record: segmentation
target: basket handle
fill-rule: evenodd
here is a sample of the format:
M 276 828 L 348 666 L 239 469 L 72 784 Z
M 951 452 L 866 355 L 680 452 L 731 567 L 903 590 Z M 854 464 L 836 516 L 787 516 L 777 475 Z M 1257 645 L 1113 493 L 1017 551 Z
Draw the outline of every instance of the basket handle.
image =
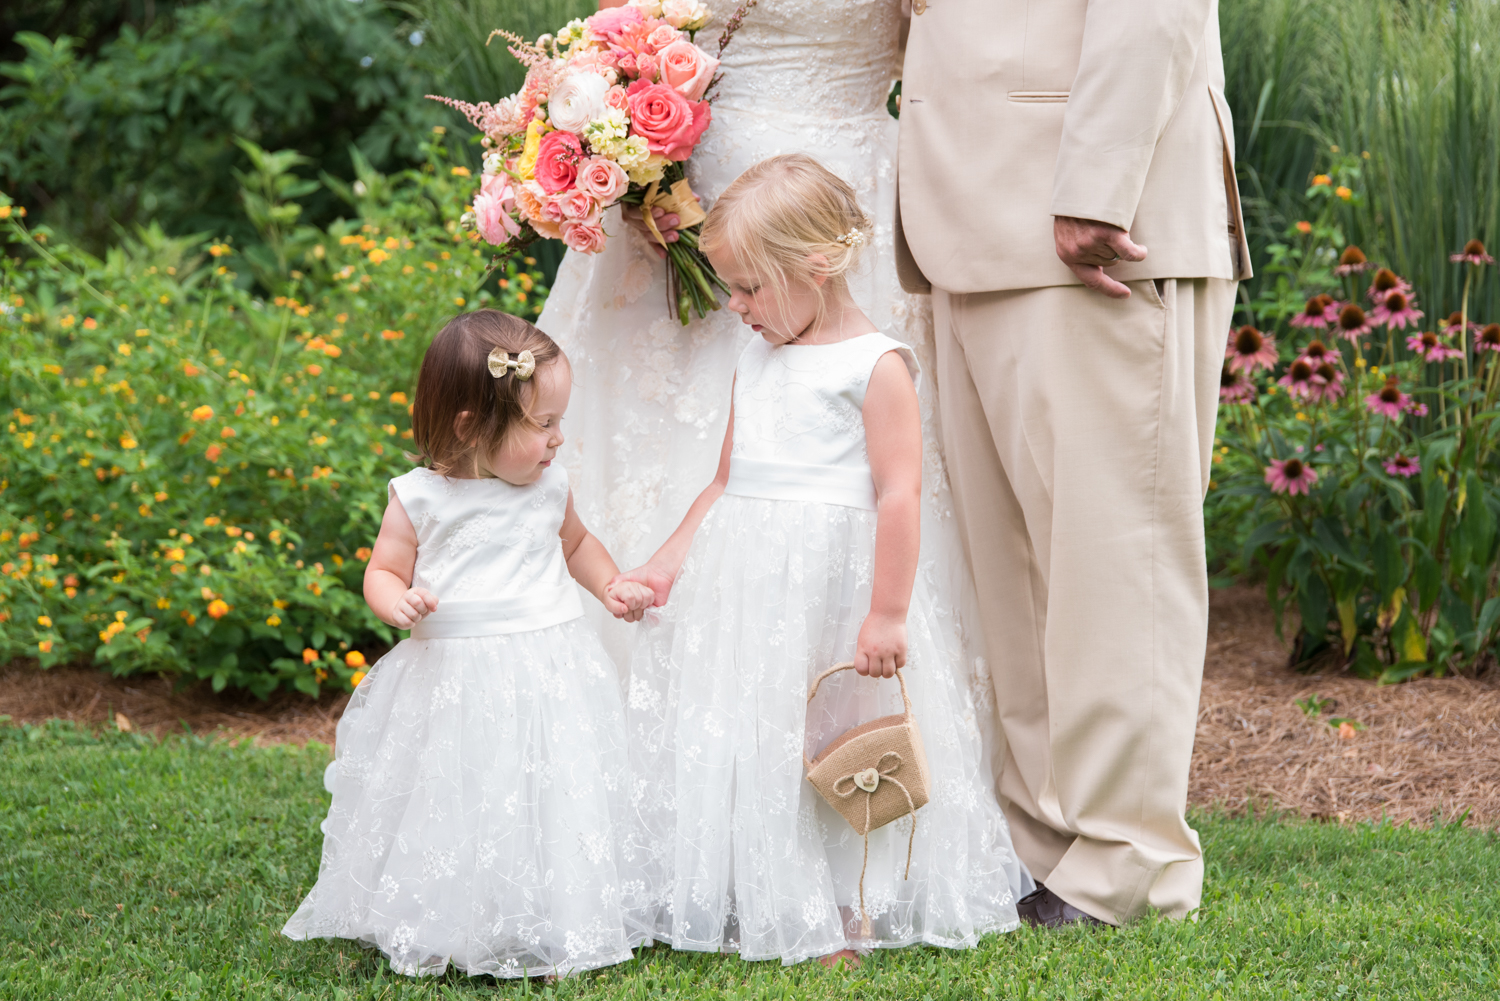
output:
M 834 674 L 847 670 L 852 670 L 855 666 L 853 661 L 848 661 L 836 665 L 823 672 L 813 682 L 808 692 L 807 701 L 809 705 L 823 682 Z M 913 709 L 902 670 L 901 668 L 897 668 L 895 674 L 900 686 L 906 715 L 912 715 Z

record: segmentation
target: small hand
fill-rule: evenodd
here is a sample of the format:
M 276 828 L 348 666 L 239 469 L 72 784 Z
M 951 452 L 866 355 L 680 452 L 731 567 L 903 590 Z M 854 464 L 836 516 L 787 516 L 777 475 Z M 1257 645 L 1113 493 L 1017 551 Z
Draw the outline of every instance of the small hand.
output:
M 1106 223 L 1057 215 L 1054 219 L 1054 241 L 1057 255 L 1079 278 L 1088 288 L 1112 298 L 1123 299 L 1130 297 L 1130 288 L 1105 274 L 1103 269 L 1122 261 L 1135 262 L 1146 260 L 1147 248 L 1134 243 L 1127 231 Z
M 438 608 L 438 598 L 425 588 L 410 588 L 402 594 L 390 611 L 389 623 L 401 629 L 409 629 Z
M 654 597 L 653 607 L 660 607 L 667 603 L 674 580 L 675 575 L 660 567 L 648 563 L 636 568 L 619 574 L 611 581 L 609 587 L 621 582 L 630 581 L 645 585 L 652 590 Z
M 666 251 L 651 234 L 644 223 L 640 206 L 622 206 L 622 216 L 625 222 L 634 228 L 644 236 L 652 251 L 660 258 L 665 259 Z M 653 220 L 664 241 L 668 243 L 676 242 L 679 238 L 677 230 L 680 224 L 680 218 L 674 213 L 669 213 L 659 207 L 653 207 L 652 212 Z
M 858 674 L 874 677 L 889 678 L 894 676 L 897 668 L 905 667 L 907 651 L 907 633 L 905 620 L 872 613 L 864 621 L 857 640 L 856 655 L 854 659 L 855 669 Z
M 606 586 L 604 602 L 606 608 L 613 616 L 626 622 L 638 622 L 653 604 L 654 592 L 648 585 L 629 580 L 619 580 Z

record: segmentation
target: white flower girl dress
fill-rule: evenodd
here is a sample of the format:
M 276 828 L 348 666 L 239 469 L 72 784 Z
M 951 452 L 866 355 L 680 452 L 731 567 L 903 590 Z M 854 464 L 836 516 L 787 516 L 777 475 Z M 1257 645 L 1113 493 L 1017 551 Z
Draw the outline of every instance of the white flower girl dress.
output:
M 416 530 L 418 545 L 413 584 L 436 593 L 440 606 L 368 672 L 338 724 L 335 758 L 324 778 L 331 795 L 318 882 L 282 930 L 290 938 L 340 937 L 379 947 L 396 971 L 410 975 L 442 974 L 450 962 L 466 973 L 518 977 L 586 970 L 626 960 L 643 937 L 628 935 L 622 917 L 618 850 L 627 789 L 625 740 L 616 669 L 587 623 L 558 539 L 568 496 L 567 471 L 554 465 L 536 483 L 518 487 L 496 479 L 450 479 L 420 467 L 390 482 Z
M 951 665 L 960 648 L 956 623 L 937 614 L 927 581 L 918 573 L 908 616 L 907 680 L 930 766 L 931 801 L 917 813 L 910 878 L 904 878 L 911 820 L 904 818 L 871 833 L 864 890 L 873 936 L 861 938 L 858 905 L 863 839 L 803 780 L 803 760 L 857 723 L 903 710 L 898 683 L 842 673 L 825 682 L 810 708 L 805 701 L 813 677 L 852 656 L 871 600 L 877 514 L 862 417 L 865 390 L 876 362 L 888 351 L 898 351 L 916 376 L 912 350 L 881 333 L 830 344 L 773 346 L 755 336 L 739 357 L 734 392 L 734 434 L 729 484 L 699 527 L 660 621 L 644 631 L 632 661 L 627 711 L 632 753 L 634 818 L 626 851 L 628 917 L 643 930 L 681 950 L 736 951 L 745 959 L 780 959 L 787 964 L 853 947 L 972 946 L 981 934 L 1017 927 L 1016 900 L 1033 886 L 1017 859 L 983 759 L 977 706 Z

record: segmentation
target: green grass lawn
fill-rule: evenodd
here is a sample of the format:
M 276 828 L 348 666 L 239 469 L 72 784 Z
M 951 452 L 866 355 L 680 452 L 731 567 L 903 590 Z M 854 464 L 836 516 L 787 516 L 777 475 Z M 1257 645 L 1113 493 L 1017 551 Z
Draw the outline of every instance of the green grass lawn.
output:
M 295 943 L 277 932 L 315 876 L 326 797 L 321 784 L 325 747 L 250 749 L 183 736 L 161 742 L 113 733 L 98 740 L 58 725 L 0 729 L 0 999 L 228 998 L 435 999 L 526 993 L 562 998 L 984 999 L 989 998 L 1495 998 L 1500 988 L 1500 839 L 1493 833 L 1456 829 L 1420 831 L 1199 817 L 1210 874 L 1198 923 L 1143 922 L 1122 931 L 1021 932 L 990 938 L 970 952 L 915 949 L 874 955 L 859 972 L 828 972 L 811 962 L 791 969 L 728 958 L 645 950 L 630 964 L 544 986 L 450 976 L 417 982 L 391 974 L 377 956 L 341 942 Z

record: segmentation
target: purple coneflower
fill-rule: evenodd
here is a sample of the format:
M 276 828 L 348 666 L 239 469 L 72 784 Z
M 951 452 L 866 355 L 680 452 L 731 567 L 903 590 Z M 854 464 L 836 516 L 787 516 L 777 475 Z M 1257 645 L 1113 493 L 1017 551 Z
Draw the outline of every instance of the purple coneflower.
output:
M 1314 365 L 1305 359 L 1299 358 L 1290 364 L 1283 376 L 1278 380 L 1278 384 L 1287 387 L 1288 394 L 1294 399 L 1306 399 L 1313 395 L 1315 371 Z
M 1243 373 L 1226 364 L 1221 373 L 1220 401 L 1225 404 L 1253 403 L 1257 396 L 1255 384 Z
M 1342 397 L 1346 390 L 1343 371 L 1330 361 L 1325 361 L 1315 367 L 1309 394 L 1312 400 L 1317 403 L 1332 402 Z
M 1270 369 L 1275 366 L 1278 360 L 1274 337 L 1263 333 L 1252 326 L 1246 325 L 1232 332 L 1225 356 L 1230 367 L 1250 374 L 1260 368 Z
M 1443 334 L 1450 337 L 1454 336 L 1463 326 L 1463 313 L 1455 310 L 1443 323 Z M 1473 321 L 1469 321 L 1468 328 L 1471 332 L 1476 332 L 1480 329 L 1479 324 Z
M 1331 323 L 1336 322 L 1341 305 L 1327 294 L 1320 294 L 1308 299 L 1304 310 L 1291 318 L 1289 322 L 1292 326 L 1305 327 L 1325 328 Z
M 1408 399 L 1404 407 L 1405 412 L 1416 417 L 1423 417 L 1427 415 L 1429 411 L 1427 404 L 1418 401 L 1413 397 Z
M 1425 314 L 1417 308 L 1415 300 L 1408 297 L 1407 293 L 1397 290 L 1391 290 L 1373 311 L 1370 317 L 1372 322 L 1386 325 L 1393 328 L 1403 328 L 1409 323 L 1413 324 Z
M 1451 358 L 1459 358 L 1463 356 L 1463 352 L 1447 343 L 1434 332 L 1422 332 L 1408 337 L 1406 341 L 1407 348 L 1430 362 L 1441 362 Z
M 1500 323 L 1491 323 L 1480 330 L 1476 336 L 1474 346 L 1476 351 L 1491 351 L 1500 352 Z
M 1290 458 L 1285 460 L 1273 460 L 1265 470 L 1265 479 L 1274 493 L 1300 494 L 1307 495 L 1311 486 L 1319 478 L 1310 465 L 1297 458 Z
M 1371 266 L 1363 252 L 1356 246 L 1351 245 L 1344 250 L 1340 256 L 1338 265 L 1334 269 L 1335 275 L 1344 276 L 1365 271 Z
M 1394 292 L 1399 292 L 1405 294 L 1410 292 L 1410 284 L 1387 268 L 1381 268 L 1374 275 L 1371 286 L 1367 291 L 1367 297 L 1377 306 L 1382 303 L 1388 295 Z
M 1467 242 L 1462 252 L 1450 255 L 1450 260 L 1455 263 L 1469 263 L 1475 265 L 1494 264 L 1494 257 L 1487 253 L 1484 245 L 1479 239 L 1473 239 Z
M 1389 475 L 1410 478 L 1420 473 L 1420 463 L 1416 457 L 1407 457 L 1399 453 L 1383 463 L 1384 468 Z
M 1402 413 L 1412 400 L 1408 395 L 1400 391 L 1397 378 L 1389 375 L 1382 389 L 1366 397 L 1365 403 L 1372 412 L 1385 416 L 1393 420 L 1400 420 Z
M 1340 336 L 1352 342 L 1371 331 L 1371 324 L 1369 318 L 1361 307 L 1353 303 L 1349 303 L 1340 310 L 1337 321 L 1337 326 Z

